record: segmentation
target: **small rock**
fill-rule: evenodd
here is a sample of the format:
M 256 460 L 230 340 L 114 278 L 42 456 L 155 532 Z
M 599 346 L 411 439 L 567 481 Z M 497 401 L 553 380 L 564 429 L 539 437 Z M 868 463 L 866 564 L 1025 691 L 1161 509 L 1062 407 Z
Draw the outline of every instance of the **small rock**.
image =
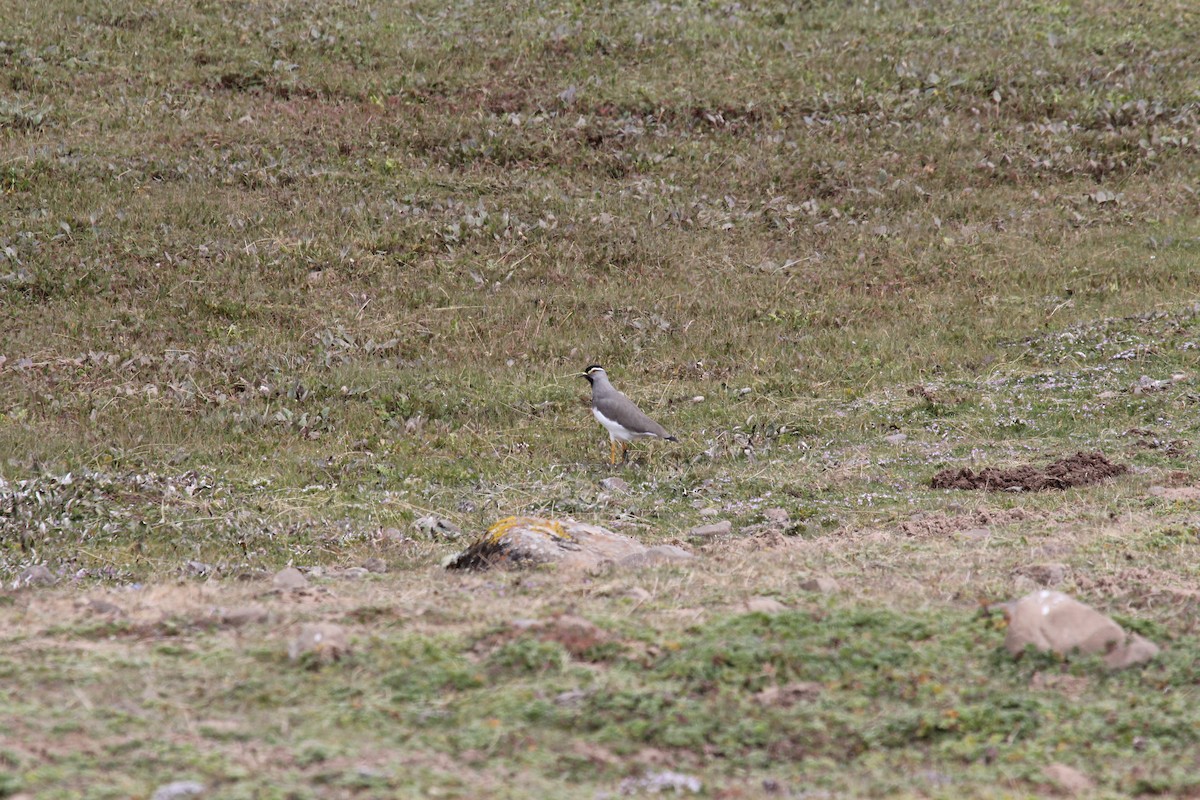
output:
M 1045 563 L 1041 564 L 1026 565 L 1015 570 L 1018 574 L 1026 576 L 1039 586 L 1050 587 L 1063 583 L 1068 569 L 1066 565 L 1061 563 Z
M 215 616 L 219 623 L 228 627 L 241 627 L 245 625 L 263 623 L 268 622 L 269 614 L 265 607 L 257 605 L 248 605 L 250 606 L 237 607 L 229 609 L 218 609 Z
M 718 509 L 711 507 L 707 507 L 702 509 L 698 512 L 701 518 L 709 518 L 717 516 L 720 513 Z
M 823 594 L 829 594 L 837 592 L 840 587 L 837 581 L 831 577 L 821 576 L 807 579 L 800 584 L 800 588 L 806 591 L 815 592 Z
M 648 774 L 641 778 L 627 778 L 622 781 L 620 787 L 621 793 L 626 795 L 639 793 L 656 794 L 669 792 L 673 795 L 679 795 L 685 792 L 696 794 L 700 793 L 703 787 L 702 783 L 697 777 L 671 771 L 663 771 Z
M 670 544 L 652 547 L 641 553 L 634 553 L 621 559 L 618 563 L 621 567 L 639 568 L 671 563 L 676 563 L 693 559 L 693 555 L 679 547 Z
M 621 478 L 617 477 L 609 477 L 601 480 L 600 483 L 601 488 L 609 492 L 621 494 L 629 493 L 629 484 Z
M 686 533 L 687 538 L 694 540 L 705 540 L 731 533 L 732 529 L 732 524 L 728 519 L 717 522 L 691 528 Z
M 89 613 L 99 616 L 103 616 L 114 617 L 123 616 L 125 612 L 121 607 L 111 602 L 101 599 L 90 599 L 82 604 L 82 608 Z
M 340 577 L 348 579 L 358 579 L 370 574 L 370 570 L 364 567 L 350 567 L 341 571 Z
M 275 574 L 272 579 L 272 583 L 275 588 L 286 591 L 290 591 L 302 589 L 308 586 L 309 581 L 299 570 L 294 567 L 287 567 Z
M 370 572 L 381 574 L 386 573 L 388 570 L 387 564 L 382 559 L 375 557 L 370 557 L 362 564 L 363 568 Z
M 1155 644 L 1136 634 L 1128 634 L 1111 618 L 1061 592 L 1044 589 L 1030 593 L 1004 608 L 1009 622 L 1004 645 L 1011 655 L 1018 658 L 1029 645 L 1042 652 L 1053 652 L 1065 656 L 1075 651 L 1102 654 L 1109 669 L 1121 669 L 1148 661 L 1157 655 L 1159 649 Z
M 582 689 L 575 689 L 562 692 L 555 696 L 553 701 L 556 705 L 570 707 L 579 707 L 592 693 Z
M 180 800 L 187 798 L 202 796 L 205 791 L 205 785 L 195 781 L 177 781 L 157 787 L 152 796 L 152 800 Z
M 986 527 L 979 527 L 965 530 L 959 532 L 957 537 L 972 542 L 982 542 L 988 540 L 991 535 L 991 530 Z
M 236 580 L 244 582 L 266 580 L 270 575 L 269 571 L 257 568 L 246 568 L 240 570 L 233 576 Z
M 753 613 L 775 614 L 787 610 L 787 606 L 773 598 L 762 596 L 755 596 L 747 600 L 744 605 L 747 611 Z
M 790 516 L 788 510 L 778 507 L 773 508 L 769 508 L 763 511 L 763 516 L 765 521 L 775 526 L 782 527 L 786 527 L 790 522 Z
M 754 695 L 754 699 L 763 706 L 780 706 L 789 707 L 800 701 L 810 701 L 816 699 L 824 689 L 821 683 L 814 682 L 795 682 L 782 686 L 768 686 Z
M 320 663 L 334 662 L 350 652 L 346 632 L 342 627 L 331 623 L 310 623 L 302 626 L 297 636 L 289 643 L 288 650 L 289 658 L 294 661 L 312 653 Z
M 693 397 L 692 398 L 692 403 L 702 403 L 706 398 L 702 395 L 698 395 Z
M 652 594 L 647 590 L 641 587 L 635 586 L 629 588 L 625 593 L 625 597 L 633 600 L 639 603 L 646 602 L 652 599 Z
M 45 565 L 39 564 L 27 568 L 20 573 L 18 577 L 14 588 L 21 588 L 33 586 L 49 586 L 56 583 L 57 579 L 51 571 Z
M 403 543 L 412 541 L 411 538 L 398 528 L 393 527 L 383 528 L 380 532 L 380 537 L 388 541 L 396 543 Z
M 1063 793 L 1072 796 L 1091 791 L 1094 787 L 1093 781 L 1077 769 L 1061 763 L 1052 763 L 1043 770 L 1044 776 Z
M 436 540 L 453 540 L 462 537 L 462 530 L 451 521 L 436 516 L 428 515 L 415 520 L 414 527 L 425 537 Z
M 901 432 L 897 432 L 884 437 L 884 441 L 885 441 L 891 444 L 900 444 L 907 440 L 907 435 Z
M 213 565 L 193 560 L 190 560 L 185 563 L 185 570 L 190 575 L 198 577 L 203 577 L 211 574 L 215 571 Z

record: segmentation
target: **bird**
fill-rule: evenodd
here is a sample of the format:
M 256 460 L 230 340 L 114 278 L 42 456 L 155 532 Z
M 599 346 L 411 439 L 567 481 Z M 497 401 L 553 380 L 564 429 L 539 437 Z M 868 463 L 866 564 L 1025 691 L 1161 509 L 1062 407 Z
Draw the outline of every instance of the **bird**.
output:
M 610 438 L 610 464 L 616 465 L 618 443 L 624 460 L 628 459 L 628 443 L 635 439 L 654 438 L 670 441 L 679 441 L 676 437 L 667 432 L 664 428 L 645 414 L 627 397 L 612 385 L 604 368 L 596 363 L 587 367 L 581 375 L 591 383 L 593 416 L 608 431 Z

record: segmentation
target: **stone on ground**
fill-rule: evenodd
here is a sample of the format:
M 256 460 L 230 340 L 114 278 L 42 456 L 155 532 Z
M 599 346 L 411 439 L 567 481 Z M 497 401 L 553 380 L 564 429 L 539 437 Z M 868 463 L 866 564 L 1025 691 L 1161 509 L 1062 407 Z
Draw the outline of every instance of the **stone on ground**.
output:
M 600 483 L 601 488 L 612 493 L 623 494 L 629 492 L 629 486 L 627 482 L 621 478 L 617 477 L 609 477 L 601 480 Z
M 728 520 L 723 520 L 717 522 L 693 527 L 687 531 L 686 535 L 688 539 L 695 541 L 704 541 L 731 533 L 732 529 L 732 523 Z
M 413 525 L 422 535 L 429 539 L 436 540 L 454 540 L 460 538 L 463 534 L 462 530 L 452 522 L 446 519 L 431 515 L 418 518 Z
M 496 523 L 477 541 L 447 563 L 447 568 L 481 570 L 496 567 L 522 567 L 554 564 L 561 568 L 589 570 L 609 563 L 624 567 L 641 567 L 688 560 L 694 557 L 684 549 L 671 545 L 646 546 L 631 537 L 613 532 L 599 526 L 568 520 L 531 517 L 510 517 Z
M 14 588 L 23 588 L 33 586 L 48 586 L 56 583 L 57 579 L 49 569 L 44 565 L 39 564 L 27 568 L 20 573 L 18 577 Z
M 753 613 L 776 614 L 787 610 L 787 606 L 774 598 L 763 596 L 757 596 L 749 598 L 744 604 L 744 607 L 747 612 Z
M 1088 792 L 1095 788 L 1093 781 L 1076 768 L 1060 763 L 1053 763 L 1044 768 L 1043 772 L 1047 779 L 1062 793 L 1069 796 L 1074 796 Z
M 152 800 L 182 800 L 186 798 L 201 797 L 205 792 L 205 785 L 195 781 L 177 781 L 157 787 L 152 796 Z
M 346 630 L 338 625 L 330 623 L 310 623 L 302 626 L 297 635 L 289 644 L 288 649 L 289 658 L 294 661 L 311 654 L 320 663 L 335 662 L 350 652 Z
M 831 594 L 837 592 L 840 587 L 837 581 L 831 577 L 823 576 L 810 578 L 801 583 L 800 588 L 806 591 L 814 592 L 824 594 Z
M 669 544 L 652 546 L 643 552 L 634 553 L 624 557 L 617 562 L 619 566 L 633 568 L 649 567 L 672 563 L 685 562 L 695 558 L 692 554 L 677 546 Z
M 275 574 L 271 582 L 275 588 L 286 591 L 302 589 L 308 586 L 308 579 L 299 570 L 294 567 L 287 567 Z
M 1109 617 L 1061 592 L 1044 589 L 1027 594 L 1006 609 L 1009 623 L 1004 645 L 1011 655 L 1019 657 L 1029 645 L 1042 652 L 1053 652 L 1064 656 L 1074 652 L 1103 655 L 1105 664 L 1111 669 L 1120 669 L 1145 662 L 1157 655 L 1159 648 L 1153 643 L 1137 634 L 1128 633 Z

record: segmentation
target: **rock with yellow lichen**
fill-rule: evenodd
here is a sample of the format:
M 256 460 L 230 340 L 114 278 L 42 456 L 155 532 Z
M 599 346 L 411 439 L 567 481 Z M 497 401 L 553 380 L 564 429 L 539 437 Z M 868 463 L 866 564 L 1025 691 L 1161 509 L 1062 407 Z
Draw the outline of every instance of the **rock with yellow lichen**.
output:
M 533 517 L 510 517 L 493 524 L 482 537 L 448 563 L 447 568 L 480 570 L 495 567 L 516 567 L 552 564 L 569 569 L 590 569 L 609 563 L 619 566 L 638 567 L 691 559 L 691 554 L 673 545 L 647 546 L 630 537 L 596 526 L 574 521 Z

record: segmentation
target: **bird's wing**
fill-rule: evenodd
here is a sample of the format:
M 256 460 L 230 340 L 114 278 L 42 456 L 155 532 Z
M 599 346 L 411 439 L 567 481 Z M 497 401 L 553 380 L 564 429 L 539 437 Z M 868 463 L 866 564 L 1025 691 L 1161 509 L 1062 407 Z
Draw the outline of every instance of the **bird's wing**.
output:
M 671 436 L 663 427 L 651 419 L 645 414 L 627 397 L 618 391 L 612 395 L 596 399 L 593 404 L 594 408 L 607 418 L 618 422 L 633 433 L 643 435 L 650 435 L 665 439 Z

